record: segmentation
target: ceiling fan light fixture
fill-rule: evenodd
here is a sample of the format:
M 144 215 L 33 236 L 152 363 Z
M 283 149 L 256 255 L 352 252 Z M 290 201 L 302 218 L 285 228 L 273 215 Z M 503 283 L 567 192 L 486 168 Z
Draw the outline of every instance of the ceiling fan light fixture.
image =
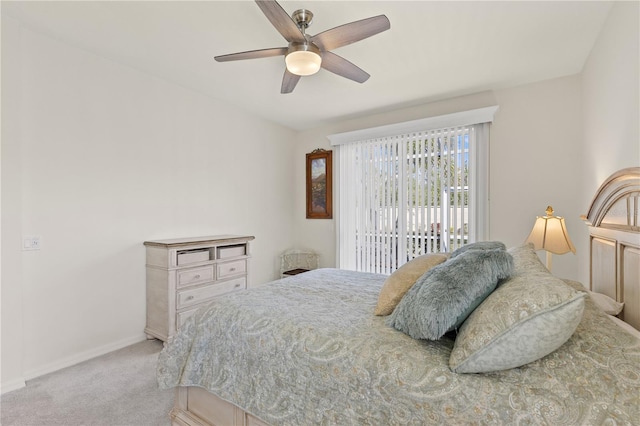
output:
M 301 77 L 313 75 L 318 72 L 321 67 L 332 73 L 359 83 L 363 83 L 371 76 L 353 63 L 331 52 L 334 49 L 354 43 L 390 29 L 389 19 L 384 15 L 379 15 L 341 25 L 312 36 L 305 33 L 313 19 L 313 13 L 305 9 L 296 10 L 290 17 L 277 0 L 255 0 L 258 6 L 265 16 L 289 44 L 285 47 L 261 49 L 216 56 L 213 58 L 218 62 L 222 62 L 278 56 L 285 56 L 286 69 L 282 79 L 281 94 L 291 93 L 297 84 Z
M 308 76 L 317 73 L 320 69 L 322 60 L 319 48 L 311 43 L 300 43 L 292 42 L 289 47 L 287 55 L 285 57 L 285 61 L 287 69 L 290 73 L 301 76 Z

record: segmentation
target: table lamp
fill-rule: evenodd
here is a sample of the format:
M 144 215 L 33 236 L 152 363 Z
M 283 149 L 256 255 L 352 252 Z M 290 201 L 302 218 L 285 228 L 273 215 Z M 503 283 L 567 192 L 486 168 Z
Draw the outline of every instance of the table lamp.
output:
M 548 206 L 546 210 L 546 216 L 538 216 L 531 232 L 524 243 L 533 243 L 536 251 L 542 249 L 546 251 L 546 267 L 550 272 L 552 267 L 552 253 L 557 254 L 564 254 L 570 251 L 575 254 L 576 250 L 568 234 L 563 217 L 553 215 L 554 211 L 552 207 Z

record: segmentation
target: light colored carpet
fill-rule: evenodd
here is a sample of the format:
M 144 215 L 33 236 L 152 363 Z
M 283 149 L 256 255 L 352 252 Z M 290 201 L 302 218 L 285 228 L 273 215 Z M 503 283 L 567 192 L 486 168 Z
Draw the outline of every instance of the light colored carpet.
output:
M 173 404 L 174 389 L 159 391 L 155 376 L 155 369 L 158 355 L 162 348 L 162 342 L 155 340 L 148 340 L 119 350 L 68 368 L 28 381 L 27 387 L 2 395 L 0 402 L 0 423 L 4 426 L 54 426 L 58 425 L 73 426 L 142 426 L 171 425 L 168 414 Z

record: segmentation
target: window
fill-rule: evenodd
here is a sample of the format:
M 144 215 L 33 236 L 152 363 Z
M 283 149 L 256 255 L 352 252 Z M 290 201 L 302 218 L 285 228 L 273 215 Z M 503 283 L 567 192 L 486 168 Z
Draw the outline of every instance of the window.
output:
M 435 123 L 443 124 L 447 121 L 428 119 L 404 124 L 332 136 L 332 144 L 338 145 L 338 195 L 337 200 L 338 264 L 340 268 L 371 272 L 390 273 L 412 258 L 427 253 L 451 251 L 468 243 L 484 238 L 487 233 L 487 214 L 488 124 L 462 125 L 416 130 Z M 382 136 L 370 137 L 378 132 Z M 493 117 L 494 107 L 490 112 Z

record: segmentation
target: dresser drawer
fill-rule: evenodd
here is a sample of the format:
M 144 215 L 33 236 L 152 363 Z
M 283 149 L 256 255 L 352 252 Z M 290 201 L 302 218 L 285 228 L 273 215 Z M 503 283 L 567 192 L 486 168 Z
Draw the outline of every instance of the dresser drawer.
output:
M 181 287 L 203 283 L 214 280 L 214 270 L 212 265 L 209 266 L 182 270 L 177 272 L 177 287 Z
M 182 266 L 187 264 L 201 262 L 205 262 L 210 260 L 210 253 L 208 249 L 199 249 L 197 250 L 185 250 L 177 252 L 177 264 Z
M 178 291 L 177 296 L 177 309 L 179 309 L 195 305 L 217 296 L 237 290 L 246 288 L 246 277 L 241 277 L 239 278 L 222 282 L 218 282 L 195 288 Z
M 221 247 L 217 248 L 217 259 L 224 259 L 232 257 L 244 256 L 248 253 L 246 251 L 246 247 L 245 243 L 240 245 L 237 245 Z
M 222 263 L 217 264 L 217 274 L 218 278 L 223 278 L 227 276 L 242 274 L 246 273 L 246 260 L 239 260 L 235 261 Z
M 176 329 L 179 330 L 185 323 L 188 319 L 196 313 L 199 307 L 194 307 L 194 308 L 180 312 L 177 313 L 176 324 Z

